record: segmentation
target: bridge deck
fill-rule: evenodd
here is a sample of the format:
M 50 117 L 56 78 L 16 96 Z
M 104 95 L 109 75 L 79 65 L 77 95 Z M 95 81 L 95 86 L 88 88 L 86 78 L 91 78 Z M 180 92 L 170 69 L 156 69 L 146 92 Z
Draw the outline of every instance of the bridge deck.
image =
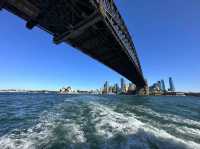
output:
M 110 0 L 41 0 L 0 0 L 0 7 L 4 8 L 27 21 L 26 26 L 30 29 L 37 26 L 44 30 L 53 35 L 53 39 L 54 43 L 58 44 L 62 42 L 65 42 L 78 49 L 116 71 L 134 83 L 139 87 L 143 87 L 146 85 L 138 57 L 133 43 L 126 26 L 114 3 Z

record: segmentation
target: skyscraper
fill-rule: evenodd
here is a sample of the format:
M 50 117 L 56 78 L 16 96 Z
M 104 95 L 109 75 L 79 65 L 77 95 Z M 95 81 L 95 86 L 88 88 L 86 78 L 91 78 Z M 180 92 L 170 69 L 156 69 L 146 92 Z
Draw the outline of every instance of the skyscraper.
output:
M 106 81 L 104 85 L 103 93 L 108 94 L 109 92 L 109 88 L 108 81 Z
M 163 90 L 162 89 L 161 81 L 158 81 L 157 83 L 159 90 Z
M 162 91 L 166 91 L 165 83 L 164 80 L 161 80 L 161 89 Z
M 125 92 L 126 86 L 125 87 L 125 82 L 123 78 L 121 78 L 121 92 Z
M 173 81 L 171 77 L 169 79 L 169 84 L 170 86 L 169 91 L 175 92 L 175 89 Z
M 115 85 L 116 93 L 119 93 L 120 91 L 118 84 L 116 83 Z

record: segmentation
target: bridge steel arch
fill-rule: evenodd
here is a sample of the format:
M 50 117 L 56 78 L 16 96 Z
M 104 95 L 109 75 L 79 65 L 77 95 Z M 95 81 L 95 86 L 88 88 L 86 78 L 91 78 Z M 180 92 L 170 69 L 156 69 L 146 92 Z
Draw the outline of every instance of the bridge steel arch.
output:
M 25 20 L 27 28 L 31 29 L 36 26 L 47 32 L 53 36 L 53 43 L 58 44 L 64 42 L 80 50 L 84 53 L 104 64 L 117 72 L 135 84 L 139 88 L 144 88 L 147 84 L 144 78 L 142 70 L 138 56 L 134 44 L 123 19 L 118 10 L 113 0 L 0 0 L 0 9 L 3 8 Z

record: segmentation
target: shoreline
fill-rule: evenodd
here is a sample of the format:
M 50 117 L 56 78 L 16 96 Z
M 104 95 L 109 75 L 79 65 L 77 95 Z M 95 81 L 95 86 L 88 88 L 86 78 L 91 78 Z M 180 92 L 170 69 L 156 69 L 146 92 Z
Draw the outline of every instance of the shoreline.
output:
M 29 90 L 31 91 L 25 90 L 18 90 L 20 91 L 16 90 L 0 90 L 0 94 L 3 93 L 44 93 L 42 94 L 56 93 L 62 95 L 69 95 L 70 93 L 64 94 L 57 91 L 51 91 L 43 90 L 39 91 Z M 158 96 L 156 97 L 163 96 L 177 96 L 175 97 L 179 96 L 182 97 L 180 96 L 184 97 L 185 96 L 196 97 L 200 97 L 200 93 L 195 93 L 191 92 L 187 93 L 185 92 L 181 92 L 181 94 L 177 93 L 179 94 L 174 93 L 172 94 L 151 94 L 148 96 Z M 138 95 L 130 94 L 119 94 L 120 97 L 120 95 L 131 96 L 136 96 Z M 84 95 L 84 93 L 78 93 L 74 94 L 72 92 L 71 95 Z M 92 94 L 88 93 L 88 95 L 101 95 L 103 96 L 107 94 Z M 119 95 L 112 94 L 113 97 L 113 95 L 117 96 Z

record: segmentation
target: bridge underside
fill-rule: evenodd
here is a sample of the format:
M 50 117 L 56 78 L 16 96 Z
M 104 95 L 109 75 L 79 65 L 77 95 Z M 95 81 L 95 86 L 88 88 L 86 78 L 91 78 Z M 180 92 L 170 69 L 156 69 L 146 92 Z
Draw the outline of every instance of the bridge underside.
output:
M 62 42 L 65 42 L 78 49 L 109 67 L 116 71 L 134 83 L 139 87 L 143 87 L 146 85 L 134 45 L 125 25 L 112 0 L 44 0 L 0 0 L 0 7 L 4 8 L 27 21 L 26 26 L 30 29 L 37 26 L 44 30 L 53 35 L 53 39 L 54 43 L 58 44 Z

